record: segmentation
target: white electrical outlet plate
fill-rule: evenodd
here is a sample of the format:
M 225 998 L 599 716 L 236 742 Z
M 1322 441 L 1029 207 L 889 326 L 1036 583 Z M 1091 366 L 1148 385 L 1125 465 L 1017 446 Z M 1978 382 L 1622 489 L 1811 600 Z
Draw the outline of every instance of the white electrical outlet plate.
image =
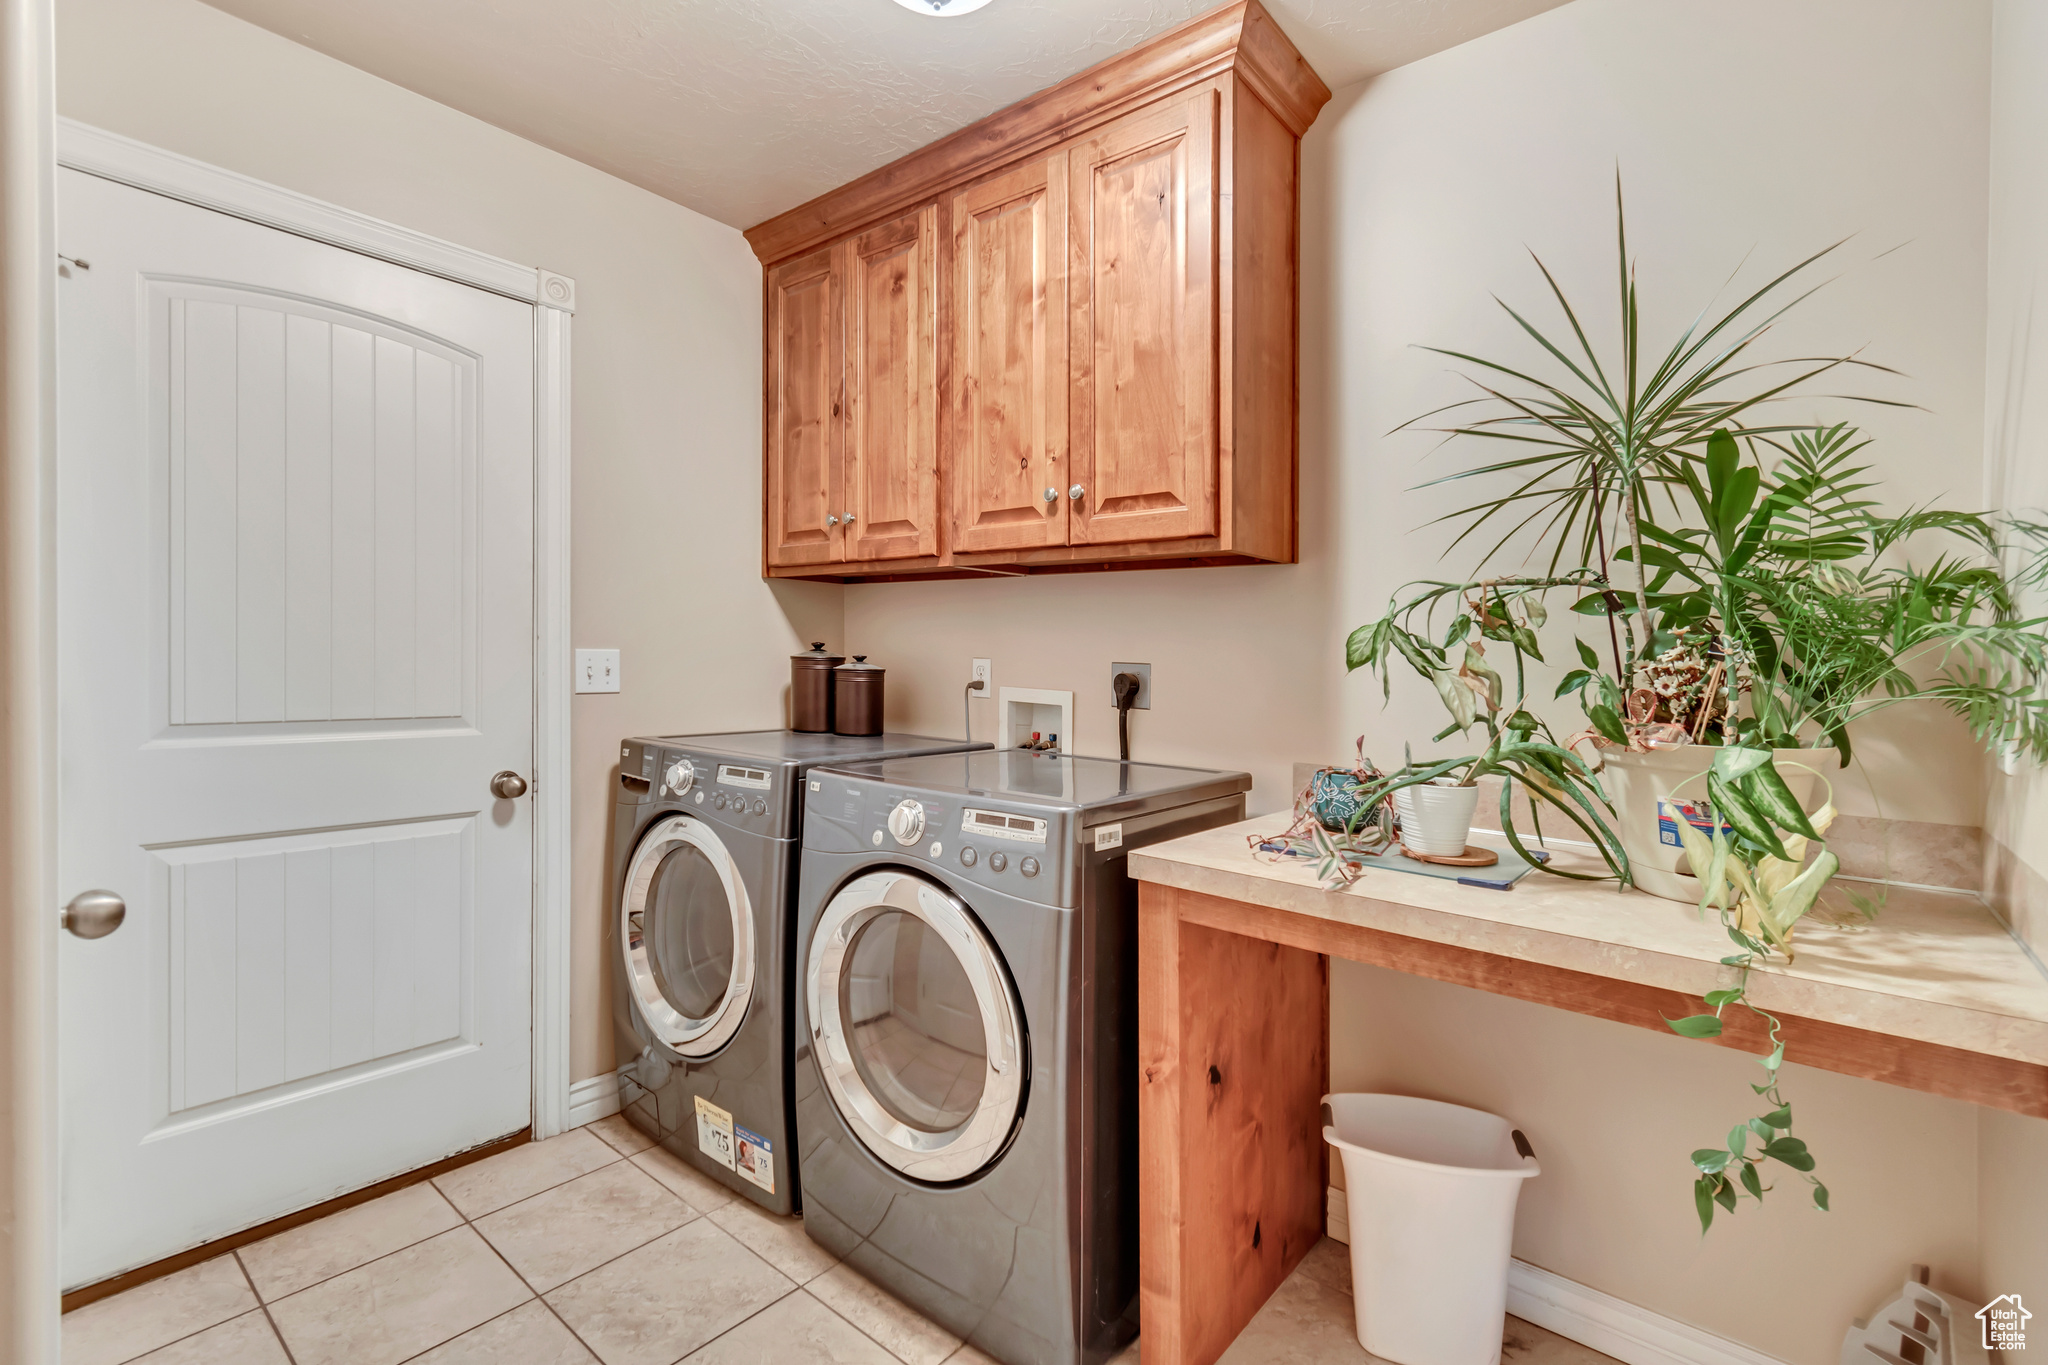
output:
M 575 652 L 575 677 L 574 690 L 578 693 L 616 693 L 620 691 L 620 649 L 580 649 Z
M 1133 709 L 1151 709 L 1152 691 L 1152 666 L 1148 663 L 1113 662 L 1110 669 L 1110 705 L 1115 706 L 1114 679 L 1118 674 L 1128 672 L 1139 678 L 1139 688 L 1133 703 Z
M 971 681 L 980 681 L 983 685 L 983 694 L 987 695 L 992 678 L 991 660 L 978 658 L 972 661 Z

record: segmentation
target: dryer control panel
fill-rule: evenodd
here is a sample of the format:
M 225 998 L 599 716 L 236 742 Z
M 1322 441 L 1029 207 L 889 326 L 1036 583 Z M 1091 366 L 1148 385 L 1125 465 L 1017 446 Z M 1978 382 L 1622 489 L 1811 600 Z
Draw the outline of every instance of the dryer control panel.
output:
M 782 789 L 786 770 L 782 765 L 742 764 L 645 740 L 629 740 L 622 742 L 620 764 L 621 799 L 643 804 L 657 804 L 687 811 L 719 825 L 773 837 L 786 837 L 782 815 L 788 797 Z
M 830 772 L 812 772 L 806 782 L 805 847 L 825 852 L 885 854 L 910 866 L 927 866 L 952 878 L 987 886 L 1020 898 L 1055 905 L 1071 904 L 1076 891 L 1074 838 L 1068 813 L 1029 809 L 1000 802 L 843 777 Z

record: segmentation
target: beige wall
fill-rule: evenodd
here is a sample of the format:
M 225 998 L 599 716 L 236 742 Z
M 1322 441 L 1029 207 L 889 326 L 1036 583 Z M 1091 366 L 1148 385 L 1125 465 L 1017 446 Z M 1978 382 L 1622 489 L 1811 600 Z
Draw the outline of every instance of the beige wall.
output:
M 2048 88 L 2041 76 L 2048 63 L 2048 9 L 2034 0 L 1993 0 L 1986 380 L 1985 504 L 2040 516 L 2048 503 L 2048 330 L 2039 316 L 2048 268 Z M 1979 1151 L 1983 1286 L 1986 1296 L 2017 1292 L 2027 1302 L 2048 1302 L 2048 1121 L 1984 1110 Z M 1987 821 L 1987 887 L 2016 930 L 2041 956 L 2048 956 L 2048 779 L 2038 765 L 2024 764 L 2011 777 L 1993 771 Z
M 633 734 L 780 725 L 787 655 L 805 638 L 839 639 L 838 588 L 766 585 L 758 575 L 760 271 L 739 233 L 628 184 L 190 0 L 60 0 L 57 100 L 62 114 L 577 281 L 579 310 L 573 325 L 574 643 L 622 648 L 622 693 L 574 700 L 574 1076 L 592 1076 L 612 1066 L 600 911 L 616 740 Z
M 2048 508 L 2048 321 L 2040 317 L 2048 268 L 2048 88 L 2041 76 L 2048 59 L 2048 8 L 2024 0 L 1996 0 L 1989 138 L 1991 153 L 1986 371 L 1986 451 L 1984 501 L 1989 505 L 2041 517 Z M 2048 782 L 2039 766 L 2028 763 L 2012 776 L 1993 773 L 1987 822 L 1987 884 L 2014 924 L 2041 954 L 2048 955 Z M 2048 609 L 2048 598 L 2040 598 L 2034 609 Z
M 1403 677 L 1383 710 L 1376 680 L 1343 676 L 1341 641 L 1406 579 L 1437 572 L 1441 533 L 1423 528 L 1449 497 L 1403 491 L 1432 474 L 1428 439 L 1385 433 L 1460 391 L 1416 342 L 1504 350 L 1515 345 L 1489 294 L 1540 304 L 1526 248 L 1536 248 L 1605 325 L 1613 286 L 1612 193 L 1617 160 L 1626 178 L 1650 337 L 1665 336 L 1700 307 L 1744 257 L 1770 268 L 1853 233 L 1840 278 L 1785 328 L 1784 352 L 1857 347 L 1913 376 L 1890 390 L 1927 410 L 1857 413 L 1880 442 L 1871 450 L 1901 499 L 1976 502 L 1981 479 L 1988 2 L 1582 0 L 1339 93 L 1304 142 L 1301 562 L 1295 566 L 849 587 L 846 643 L 890 666 L 891 722 L 912 728 L 956 728 L 971 657 L 993 658 L 996 684 L 1074 689 L 1080 752 L 1114 753 L 1109 662 L 1152 661 L 1156 705 L 1133 720 L 1136 757 L 1249 769 L 1254 812 L 1285 807 L 1292 760 L 1341 755 L 1360 732 L 1381 762 L 1397 760 L 1405 736 L 1424 754 L 1442 713 L 1426 687 Z M 1683 1156 L 1746 1115 L 1753 1066 L 1736 1054 L 1444 987 L 1341 966 L 1333 975 L 1333 1083 L 1399 1085 L 1491 1108 L 1527 1124 L 1547 1163 L 1521 1222 L 1522 1254 L 1563 1274 L 1806 1365 L 1833 1361 L 1843 1330 L 1922 1260 L 1960 1291 L 1977 1291 L 1977 1133 L 1971 1108 L 1816 1072 L 1788 1072 L 1788 1087 L 1836 1200 L 1825 1216 L 1788 1191 L 1699 1241 Z M 1885 816 L 1967 825 L 1982 818 L 1982 775 L 1963 734 L 1937 716 L 1901 718 L 1866 735 Z M 977 733 L 993 733 L 995 705 L 976 701 Z M 1844 806 L 1871 813 L 1872 796 L 1850 784 Z M 1902 781 L 1900 751 L 1922 766 Z

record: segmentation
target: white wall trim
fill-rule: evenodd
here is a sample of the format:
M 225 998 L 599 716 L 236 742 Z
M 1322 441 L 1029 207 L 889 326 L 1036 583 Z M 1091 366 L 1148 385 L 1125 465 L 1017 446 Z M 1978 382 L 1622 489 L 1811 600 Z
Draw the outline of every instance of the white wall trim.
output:
M 527 302 L 543 301 L 541 272 L 69 119 L 59 119 L 56 137 L 57 164 Z M 548 305 L 573 311 L 573 283 L 565 295 L 545 299 Z
M 1507 1312 L 1521 1319 L 1632 1365 L 1785 1365 L 1779 1359 L 1703 1329 L 1628 1302 L 1518 1259 L 1510 1261 L 1507 1289 Z M 1330 1238 L 1349 1244 L 1346 1192 L 1331 1186 L 1326 1191 L 1326 1224 Z
M 621 1111 L 620 1081 L 616 1073 L 608 1072 L 574 1083 L 569 1092 L 568 1128 L 579 1127 Z
M 519 265 L 77 122 L 59 119 L 56 140 L 57 164 L 535 305 L 535 555 L 534 874 L 532 998 L 532 1126 L 537 1141 L 567 1130 L 574 1106 L 570 1081 L 570 697 L 570 320 L 575 304 L 575 282 L 564 275 Z
M 533 989 L 533 1138 L 540 1141 L 575 1126 L 571 1063 L 571 1020 L 572 697 L 570 507 L 571 368 L 570 328 L 574 283 L 543 270 L 535 315 L 535 628 L 536 636 L 534 984 Z

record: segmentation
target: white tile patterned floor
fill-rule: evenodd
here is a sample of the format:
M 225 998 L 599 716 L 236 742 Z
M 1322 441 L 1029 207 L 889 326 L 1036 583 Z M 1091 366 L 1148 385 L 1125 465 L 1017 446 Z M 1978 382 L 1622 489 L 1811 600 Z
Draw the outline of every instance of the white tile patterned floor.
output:
M 770 1216 L 672 1157 L 616 1115 L 545 1143 L 523 1146 L 73 1311 L 63 1319 L 64 1365 L 622 1365 L 993 1365 L 985 1356 L 855 1274 L 806 1236 L 799 1220 Z M 1226 1365 L 1353 1365 L 1371 1361 L 1352 1334 L 1348 1271 L 1342 1246 L 1325 1241 L 1273 1298 L 1224 1357 Z M 1510 1318 L 1503 1358 L 1512 1365 L 1612 1365 L 1607 1358 Z M 1112 1365 L 1138 1365 L 1135 1345 Z

